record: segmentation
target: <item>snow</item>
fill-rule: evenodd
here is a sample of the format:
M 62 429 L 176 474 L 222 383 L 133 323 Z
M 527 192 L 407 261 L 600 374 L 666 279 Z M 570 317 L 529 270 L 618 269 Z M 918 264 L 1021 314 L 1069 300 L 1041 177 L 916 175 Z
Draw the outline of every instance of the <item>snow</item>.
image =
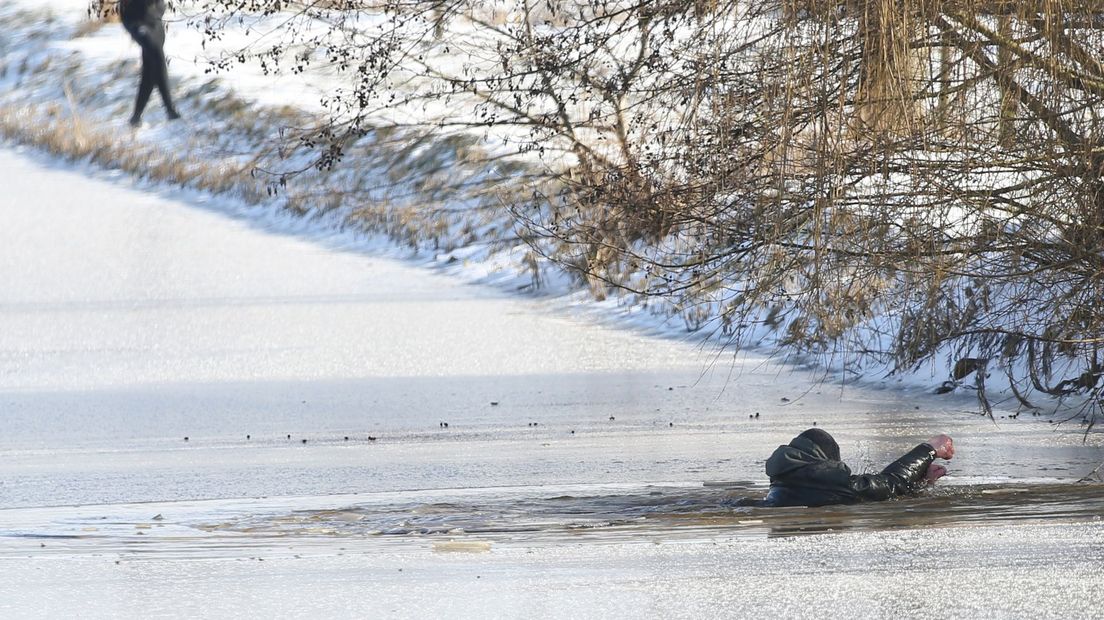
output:
M 259 377 L 293 380 L 358 377 L 443 377 L 469 374 L 495 376 L 621 370 L 666 366 L 692 367 L 703 358 L 643 345 L 626 333 L 610 331 L 604 344 L 563 321 L 536 321 L 529 301 L 474 290 L 440 275 L 392 261 L 368 261 L 350 252 L 333 252 L 320 261 L 318 244 L 295 238 L 257 234 L 266 222 L 231 221 L 211 211 L 174 208 L 159 196 L 135 194 L 133 200 L 117 201 L 117 188 L 55 172 L 38 177 L 25 162 L 6 160 L 7 174 L 35 181 L 8 186 L 10 201 L 38 205 L 34 210 L 13 211 L 1 239 L 9 246 L 5 301 L 17 314 L 4 337 L 11 348 L 51 353 L 27 357 L 4 387 L 20 390 L 101 387 L 173 382 L 250 380 Z M 52 184 L 54 175 L 63 176 L 73 192 L 49 202 L 41 201 L 41 184 Z M 354 246 L 354 236 L 333 233 L 318 241 L 331 247 Z M 289 231 L 298 222 L 286 216 L 271 224 Z M 486 341 L 480 336 L 495 330 L 502 339 Z M 401 301 L 383 291 L 404 290 Z M 108 350 L 115 352 L 110 359 L 99 359 Z M 122 334 L 111 328 L 125 323 Z M 404 326 L 418 325 L 416 334 Z
M 873 470 L 934 431 L 950 432 L 959 446 L 946 486 L 953 489 L 994 482 L 1036 485 L 1077 480 L 1104 459 L 1104 440 L 1030 416 L 991 422 L 969 412 L 969 399 L 816 381 L 821 375 L 749 354 L 735 358 L 640 313 L 626 316 L 611 302 L 584 305 L 577 296 L 535 298 L 506 293 L 519 279 L 499 272 L 478 247 L 456 253 L 458 265 L 322 222 L 195 191 L 137 183 L 122 174 L 0 149 L 4 192 L 0 197 L 0 401 L 5 423 L 0 439 L 0 613 L 5 617 L 302 617 L 749 616 L 770 608 L 782 615 L 912 616 L 936 607 L 964 617 L 1092 617 L 1102 602 L 1097 585 L 1104 530 L 1095 520 L 873 530 L 804 537 L 776 536 L 741 513 L 719 513 L 706 481 L 743 481 L 739 489 L 762 490 L 762 463 L 772 448 L 813 423 L 832 431 L 855 470 Z M 638 507 L 659 491 L 693 499 L 714 524 L 548 534 L 449 534 L 381 537 L 369 534 L 378 515 L 461 505 L 476 520 L 497 506 L 520 507 L 514 522 L 527 524 L 543 516 L 525 501 L 606 497 Z M 107 62 L 134 55 L 124 36 L 107 31 L 78 45 Z M 83 15 L 83 0 L 16 1 Z M 470 552 L 442 553 L 452 542 Z
M 1027 553 L 1041 558 L 1061 544 L 1062 576 L 1036 575 L 1055 616 L 1093 608 L 1094 598 L 1078 598 L 1104 535 L 1097 525 L 978 527 L 859 534 L 786 542 L 736 524 L 708 529 L 609 530 L 560 538 L 466 534 L 366 537 L 374 511 L 401 516 L 420 506 L 484 506 L 562 496 L 620 498 L 628 515 L 656 492 L 683 494 L 713 511 L 726 492 L 700 486 L 707 480 L 749 480 L 762 489 L 762 461 L 772 447 L 818 420 L 834 432 L 855 468 L 870 469 L 938 429 L 952 433 L 960 446 L 949 483 L 967 486 L 1005 476 L 1020 484 L 1079 478 L 1104 456 L 1098 436 L 1047 432 L 1053 426 L 1034 418 L 994 424 L 921 394 L 826 385 L 809 391 L 810 375 L 751 357 L 708 364 L 713 352 L 696 344 L 609 328 L 547 300 L 509 296 L 494 288 L 471 286 L 284 217 L 243 217 L 241 204 L 182 192 L 140 192 L 126 178 L 2 151 L 4 226 L 0 235 L 0 308 L 7 329 L 0 333 L 0 395 L 6 419 L 0 442 L 0 608 L 6 617 L 235 615 L 245 617 L 304 614 L 491 617 L 525 613 L 606 617 L 641 611 L 665 615 L 743 610 L 750 592 L 770 592 L 777 609 L 796 609 L 826 592 L 878 592 L 864 572 L 891 578 L 905 567 L 920 585 L 901 605 L 935 601 L 931 569 L 908 570 L 911 554 L 871 550 L 954 545 L 973 577 L 955 586 L 965 608 L 1007 609 L 1019 599 L 989 587 L 1018 573 L 1025 540 L 1076 540 L 1079 544 L 1048 543 Z M 792 581 L 808 554 L 853 564 L 857 573 L 818 572 L 816 581 Z M 510 524 L 542 518 L 524 503 Z M 844 596 L 831 604 L 839 612 L 859 609 Z M 64 586 L 69 597 L 44 596 Z
M 320 95 L 341 86 L 340 77 L 320 66 L 300 75 L 267 76 L 254 64 L 235 68 L 232 76 L 210 86 L 206 61 L 244 44 L 258 33 L 275 28 L 282 16 L 231 23 L 221 40 L 204 46 L 199 33 L 182 23 L 173 23 L 167 45 L 173 79 L 185 95 L 177 95 L 186 123 L 161 124 L 156 102 L 150 111 L 150 125 L 133 134 L 123 125 L 133 94 L 131 81 L 111 78 L 121 62 L 135 62 L 136 46 L 113 23 L 77 39 L 65 36 L 65 28 L 52 26 L 48 41 L 35 41 L 40 50 L 27 53 L 34 63 L 48 58 L 57 76 L 47 71 L 37 82 L 26 84 L 10 70 L 7 79 L 13 86 L 9 100 L 28 104 L 28 125 L 50 122 L 50 105 L 74 106 L 57 83 L 63 76 L 70 87 L 84 93 L 75 106 L 85 126 L 107 125 L 152 155 L 180 152 L 187 161 L 209 161 L 226 168 L 244 164 L 265 143 L 253 134 L 276 131 L 272 126 L 242 127 L 242 118 L 222 118 L 206 109 L 208 103 L 233 94 L 259 105 L 289 105 L 317 113 Z M 387 205 L 389 213 L 410 212 L 410 217 L 396 216 L 376 228 L 394 227 L 394 219 L 423 222 L 413 241 L 421 258 L 433 258 L 453 276 L 510 289 L 532 288 L 536 282 L 530 265 L 536 255 L 512 237 L 514 223 L 506 213 L 482 209 L 478 197 L 452 196 L 437 201 L 419 200 L 419 188 L 391 180 L 389 154 L 404 165 L 409 161 L 368 141 L 363 149 L 382 153 L 375 159 L 349 159 L 345 168 L 327 176 L 305 181 L 307 217 L 298 225 L 317 231 L 326 227 L 305 219 L 322 214 L 334 191 L 366 195 L 369 203 Z M 561 302 L 616 323 L 676 335 L 695 330 L 703 339 L 718 326 L 721 300 L 705 300 L 694 308 L 676 308 L 665 302 L 640 303 L 629 296 L 615 296 L 597 303 L 556 267 L 536 259 L 536 271 L 544 294 L 561 295 Z M 873 384 L 929 389 L 947 379 L 956 358 L 969 352 L 948 352 L 911 371 L 887 377 L 891 368 L 880 362 L 857 358 L 851 351 L 884 350 L 886 336 L 898 327 L 881 314 L 855 329 L 852 339 L 833 350 L 801 362 L 822 366 L 832 378 L 858 379 Z M 71 26 L 84 16 L 84 0 L 52 0 L 46 5 Z M 746 342 L 768 351 L 778 336 L 773 329 L 764 325 L 749 325 Z M 243 217 L 267 217 L 267 210 L 279 210 L 291 202 L 294 190 L 260 204 Z M 355 205 L 324 212 L 325 222 L 334 229 L 361 224 L 348 218 Z M 266 168 L 292 168 L 308 164 L 308 154 L 300 149 L 286 161 L 265 161 Z M 502 176 L 494 167 L 471 170 L 457 165 L 455 174 L 485 179 Z M 997 370 L 986 383 L 993 394 L 1008 388 L 1004 374 Z M 81 60 L 76 72 L 67 72 L 60 61 L 72 53 Z M 197 14 L 199 6 L 188 2 L 172 19 Z M 993 398 L 998 406 L 1017 406 L 1007 393 Z M 19 0 L 5 8 L 39 8 L 36 2 Z M 730 295 L 743 284 L 730 281 L 719 294 Z M 381 245 L 378 239 L 351 243 Z M 1074 367 L 1062 376 L 1078 375 Z M 426 119 L 436 112 L 421 110 Z M 888 308 L 888 316 L 901 309 Z M 452 26 L 463 29 L 462 20 Z

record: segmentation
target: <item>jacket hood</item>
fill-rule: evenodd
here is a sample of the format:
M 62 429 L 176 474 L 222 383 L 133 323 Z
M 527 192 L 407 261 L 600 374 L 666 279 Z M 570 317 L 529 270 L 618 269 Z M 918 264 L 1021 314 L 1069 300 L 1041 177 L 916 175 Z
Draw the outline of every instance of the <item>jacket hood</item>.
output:
M 798 436 L 787 445 L 779 446 L 766 462 L 766 474 L 772 478 L 784 475 L 795 470 L 820 462 L 831 461 L 822 448 L 807 437 Z

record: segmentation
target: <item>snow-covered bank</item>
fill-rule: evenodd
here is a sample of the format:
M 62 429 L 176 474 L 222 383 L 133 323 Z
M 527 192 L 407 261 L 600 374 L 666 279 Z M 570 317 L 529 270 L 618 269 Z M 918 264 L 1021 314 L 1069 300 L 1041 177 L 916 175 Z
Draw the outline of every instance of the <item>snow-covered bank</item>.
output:
M 87 161 L 106 169 L 120 169 L 153 185 L 166 184 L 236 198 L 255 213 L 279 213 L 300 218 L 302 227 L 323 233 L 348 230 L 365 234 L 360 244 L 381 249 L 380 236 L 390 239 L 391 251 L 452 265 L 454 274 L 529 289 L 537 282 L 562 292 L 559 282 L 513 235 L 511 219 L 499 207 L 524 171 L 509 162 L 486 163 L 468 154 L 479 147 L 461 136 L 433 136 L 393 129 L 372 132 L 349 146 L 344 160 L 325 172 L 309 169 L 315 152 L 294 142 L 296 128 L 310 129 L 320 121 L 304 81 L 283 84 L 249 75 L 236 75 L 232 81 L 209 77 L 198 57 L 202 41 L 185 28 L 173 29 L 167 46 L 176 97 L 185 120 L 166 124 L 155 101 L 142 128 L 133 131 L 125 122 L 133 99 L 138 64 L 137 49 L 117 23 L 90 26 L 84 20 L 84 0 L 54 0 L 48 3 L 12 2 L 0 6 L 0 15 L 8 31 L 0 44 L 0 134 L 70 160 Z M 308 168 L 289 185 L 256 170 L 282 171 Z
M 310 166 L 311 150 L 286 146 L 293 127 L 312 127 L 318 122 L 317 96 L 333 85 L 326 74 L 263 76 L 251 64 L 236 67 L 230 77 L 213 79 L 205 74 L 203 42 L 198 33 L 173 23 L 168 48 L 185 123 L 163 123 L 156 102 L 148 113 L 148 125 L 135 132 L 126 127 L 136 73 L 136 49 L 117 25 L 83 26 L 84 0 L 51 0 L 45 4 L 19 0 L 0 8 L 11 33 L 2 43 L 4 95 L 0 95 L 0 130 L 16 140 L 109 169 L 119 168 L 150 182 L 237 198 L 234 210 L 247 219 L 286 215 L 304 229 L 323 235 L 346 230 L 364 233 L 353 246 L 421 258 L 467 280 L 493 283 L 506 288 L 552 292 L 581 310 L 679 337 L 720 317 L 722 306 L 708 302 L 684 309 L 663 301 L 613 296 L 600 303 L 516 237 L 515 223 L 506 209 L 524 190 L 525 165 L 516 161 L 489 162 L 478 138 L 392 130 L 372 132 L 349 146 L 335 171 L 304 173 L 274 196 L 269 191 L 274 178 L 254 175 L 256 168 L 284 170 Z M 830 377 L 870 384 L 930 388 L 949 378 L 954 359 L 947 351 L 929 364 L 889 378 L 881 361 L 867 367 L 854 366 Z M 798 360 L 835 372 L 855 350 L 885 350 L 872 328 L 866 332 L 872 340 L 842 347 L 838 357 L 829 352 L 814 360 Z M 209 44 L 232 50 L 243 33 L 233 29 L 224 41 Z M 1008 381 L 995 370 L 985 387 L 998 392 Z M 1005 392 L 995 405 L 1015 409 L 1019 403 Z M 763 343 L 786 337 L 763 326 Z M 952 386 L 970 391 L 972 376 Z M 1076 418 L 1078 401 L 1069 415 Z
M 562 306 L 649 332 L 698 340 L 679 316 L 662 305 L 633 305 L 613 296 L 601 302 L 515 236 L 513 218 L 503 207 L 526 174 L 524 166 L 506 161 L 467 163 L 466 153 L 479 146 L 459 135 L 436 137 L 392 130 L 366 136 L 351 148 L 334 171 L 302 174 L 276 194 L 269 193 L 274 178 L 253 174 L 255 167 L 269 170 L 308 167 L 313 153 L 307 148 L 279 149 L 294 127 L 308 127 L 318 122 L 317 86 L 310 76 L 264 77 L 243 66 L 231 79 L 209 76 L 201 39 L 179 23 L 170 29 L 167 47 L 177 102 L 186 120 L 167 124 L 155 99 L 140 130 L 127 127 L 138 68 L 137 49 L 117 23 L 89 27 L 84 21 L 84 0 L 51 0 L 45 4 L 20 0 L 0 6 L 9 33 L 0 43 L 0 135 L 60 157 L 136 177 L 148 188 L 182 188 L 227 199 L 218 203 L 239 217 L 261 221 L 281 220 L 281 226 L 315 236 L 344 235 L 342 243 L 375 253 L 412 258 L 441 269 L 462 280 L 557 297 Z

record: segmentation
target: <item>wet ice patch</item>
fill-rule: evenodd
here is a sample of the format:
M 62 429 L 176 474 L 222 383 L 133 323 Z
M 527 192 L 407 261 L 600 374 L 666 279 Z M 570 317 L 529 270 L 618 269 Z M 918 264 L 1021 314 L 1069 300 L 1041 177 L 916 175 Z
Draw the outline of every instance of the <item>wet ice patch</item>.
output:
M 996 524 L 1037 520 L 1060 521 L 1084 521 L 1104 518 L 1104 487 L 1092 484 L 1017 485 L 966 485 L 938 487 L 918 496 L 883 502 L 823 507 L 754 508 L 737 505 L 741 497 L 763 497 L 763 485 L 694 488 L 650 486 L 614 493 L 580 493 L 558 494 L 480 497 L 478 493 L 445 501 L 421 501 L 416 493 L 406 501 L 382 504 L 364 504 L 324 510 L 301 510 L 279 515 L 244 515 L 227 521 L 197 525 L 202 530 L 299 537 L 371 537 L 386 540 L 426 538 L 435 546 L 441 538 L 474 537 L 505 543 L 575 541 L 604 542 L 653 537 L 668 539 L 791 535 L 859 530 L 887 530 Z

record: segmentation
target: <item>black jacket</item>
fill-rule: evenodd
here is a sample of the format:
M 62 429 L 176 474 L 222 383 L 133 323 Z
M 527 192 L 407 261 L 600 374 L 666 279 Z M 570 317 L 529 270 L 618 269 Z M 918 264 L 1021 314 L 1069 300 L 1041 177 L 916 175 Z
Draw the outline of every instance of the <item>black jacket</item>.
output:
M 919 445 L 877 474 L 853 475 L 847 465 L 839 460 L 829 458 L 817 444 L 807 438 L 799 436 L 788 445 L 779 447 L 766 462 L 766 469 L 771 485 L 769 493 L 760 506 L 819 506 L 883 500 L 896 496 L 915 493 L 923 486 L 922 481 L 935 455 L 934 449 L 926 443 Z

